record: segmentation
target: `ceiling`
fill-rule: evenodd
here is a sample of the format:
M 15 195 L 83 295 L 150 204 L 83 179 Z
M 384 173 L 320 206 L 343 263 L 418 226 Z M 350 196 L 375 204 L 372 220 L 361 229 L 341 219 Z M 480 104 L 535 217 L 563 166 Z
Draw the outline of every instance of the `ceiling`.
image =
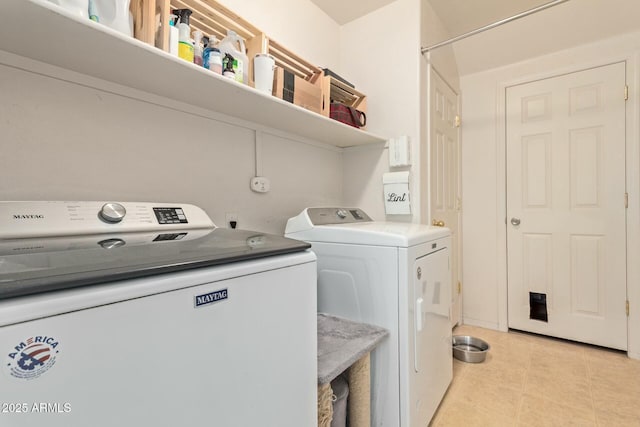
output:
M 534 8 L 546 3 L 550 3 L 550 0 L 428 0 L 433 9 L 449 32 L 449 37 L 454 37 L 474 30 Z M 445 39 L 429 41 L 431 45 L 442 41 Z
M 466 75 L 523 61 L 580 46 L 585 46 L 624 34 L 640 31 L 640 0 L 571 0 L 539 12 L 524 18 L 481 33 L 457 42 L 453 46 L 459 75 Z M 601 57 L 606 58 L 612 54 L 603 50 Z
M 640 31 L 640 0 L 570 0 L 526 17 L 462 40 L 453 44 L 459 74 L 464 75 L 521 61 L 630 32 Z M 429 3 L 448 35 L 437 32 L 443 39 L 425 41 L 427 47 L 445 40 L 491 24 L 548 3 L 554 0 L 419 0 Z M 397 0 L 310 0 L 341 26 L 392 3 Z
M 446 28 L 450 30 L 451 36 L 462 34 L 549 2 L 549 0 L 428 0 Z M 396 0 L 310 0 L 315 4 L 336 22 L 341 25 L 366 15 L 371 12 L 394 2 Z
M 343 25 L 351 21 L 368 14 L 373 11 L 394 2 L 396 0 L 310 0 L 315 4 L 336 22 L 340 25 Z

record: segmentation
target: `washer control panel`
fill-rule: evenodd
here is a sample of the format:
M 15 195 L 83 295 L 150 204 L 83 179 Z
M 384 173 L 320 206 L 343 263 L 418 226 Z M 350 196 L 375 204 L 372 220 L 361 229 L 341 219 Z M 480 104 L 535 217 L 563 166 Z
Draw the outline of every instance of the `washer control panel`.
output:
M 372 220 L 365 212 L 357 208 L 348 208 L 334 207 L 326 208 L 308 208 L 307 213 L 313 225 L 321 225 L 334 224 L 349 223 L 368 222 Z
M 169 230 L 216 228 L 214 224 L 205 212 L 198 207 L 191 204 L 135 202 L 91 202 L 87 201 L 75 202 L 54 201 L 50 202 L 27 201 L 23 202 L 0 202 L 0 239 L 84 235 L 110 233 L 120 233 Z

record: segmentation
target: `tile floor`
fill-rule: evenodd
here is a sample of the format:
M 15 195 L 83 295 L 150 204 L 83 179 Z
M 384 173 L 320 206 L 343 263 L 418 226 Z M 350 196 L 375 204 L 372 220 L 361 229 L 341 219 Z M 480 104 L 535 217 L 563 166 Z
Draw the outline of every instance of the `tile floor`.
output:
M 464 363 L 454 359 L 453 381 L 430 425 L 434 427 L 455 426 L 476 426 L 480 427 L 511 426 L 616 426 L 624 427 L 640 426 L 640 361 L 628 359 L 624 353 L 548 338 L 517 332 L 506 333 L 465 325 L 456 327 L 453 335 L 469 335 L 479 337 L 490 343 L 491 349 L 484 363 L 478 364 Z

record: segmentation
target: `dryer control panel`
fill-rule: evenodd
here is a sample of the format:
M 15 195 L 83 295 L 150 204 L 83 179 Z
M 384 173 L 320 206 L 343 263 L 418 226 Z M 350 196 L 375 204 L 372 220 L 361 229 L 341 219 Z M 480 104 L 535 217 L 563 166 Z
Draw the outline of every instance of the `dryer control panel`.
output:
M 355 208 L 329 207 L 324 207 L 322 208 L 308 208 L 307 211 L 309 218 L 313 225 L 321 225 L 334 224 L 351 223 L 368 222 L 373 220 L 361 209 Z

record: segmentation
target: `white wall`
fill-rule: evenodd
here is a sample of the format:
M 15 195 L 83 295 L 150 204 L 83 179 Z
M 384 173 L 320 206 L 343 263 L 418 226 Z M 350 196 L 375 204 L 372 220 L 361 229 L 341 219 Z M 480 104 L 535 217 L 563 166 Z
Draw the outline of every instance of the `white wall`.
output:
M 499 123 L 500 88 L 507 84 L 555 75 L 621 60 L 628 60 L 628 72 L 627 81 L 631 88 L 631 98 L 627 105 L 630 130 L 627 135 L 629 147 L 627 173 L 631 204 L 628 211 L 629 253 L 631 261 L 629 266 L 628 292 L 632 307 L 640 307 L 640 281 L 635 260 L 640 252 L 638 242 L 640 217 L 638 210 L 640 163 L 638 135 L 638 54 L 640 50 L 640 33 L 632 33 L 608 39 L 503 67 L 461 77 L 461 85 L 464 96 L 462 110 L 463 122 L 462 133 L 464 142 L 462 148 L 463 178 L 463 274 L 466 282 L 463 290 L 464 302 L 464 322 L 494 328 L 506 328 L 506 284 L 504 236 L 505 232 L 504 219 L 504 149 L 500 141 L 502 129 Z M 636 309 L 632 309 L 629 321 L 629 353 L 640 358 L 640 331 L 637 326 L 640 319 Z
M 429 62 L 439 73 L 451 87 L 457 91 L 459 90 L 459 75 L 457 61 L 453 47 L 453 45 L 449 45 L 429 51 Z M 451 38 L 450 34 L 432 7 L 430 2 L 421 2 L 421 14 L 422 18 L 421 33 L 421 45 L 424 47 L 430 46 L 437 42 Z
M 341 69 L 345 77 L 372 100 L 367 107 L 368 130 L 387 137 L 407 135 L 412 139 L 411 147 L 414 166 L 397 170 L 411 170 L 412 179 L 411 194 L 413 216 L 390 216 L 386 219 L 420 222 L 420 167 L 418 160 L 420 155 L 420 131 L 419 127 L 420 111 L 420 53 L 420 0 L 398 0 L 341 27 Z M 385 220 L 382 192 L 382 174 L 388 171 L 388 151 L 382 145 L 344 150 L 344 196 L 346 204 L 361 207 L 376 220 Z
M 339 60 L 340 26 L 313 3 L 309 0 L 216 0 L 264 32 L 270 37 L 312 63 L 338 71 L 340 67 Z
M 271 179 L 272 191 L 266 195 L 250 192 L 249 180 L 255 173 L 255 156 L 254 133 L 250 123 L 240 123 L 203 110 L 134 91 L 58 69 L 0 53 L 0 107 L 0 200 L 63 199 L 167 201 L 192 203 L 203 207 L 217 224 L 225 225 L 225 212 L 238 213 L 240 227 L 282 234 L 287 219 L 309 205 L 342 204 L 342 150 L 319 143 L 304 143 L 278 133 L 263 135 L 260 162 L 264 175 Z M 228 0 L 223 3 L 287 46 L 312 61 L 333 66 L 338 63 L 338 26 L 310 1 L 245 2 Z

